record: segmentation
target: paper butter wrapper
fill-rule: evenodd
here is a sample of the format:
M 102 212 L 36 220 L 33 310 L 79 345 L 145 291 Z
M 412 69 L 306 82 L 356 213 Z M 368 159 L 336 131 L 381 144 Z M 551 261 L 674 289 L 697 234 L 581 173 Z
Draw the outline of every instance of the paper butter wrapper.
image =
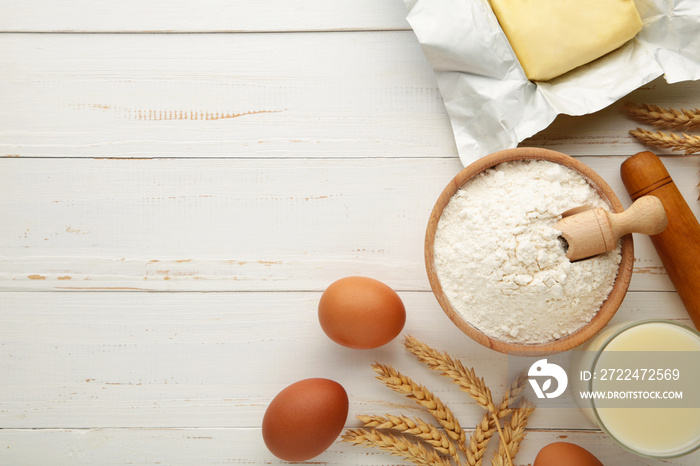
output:
M 644 26 L 636 37 L 618 49 L 594 61 L 547 82 L 533 82 L 528 80 L 495 16 L 487 0 L 404 0 L 407 10 L 407 19 L 414 31 L 433 70 L 451 122 L 460 159 L 465 166 L 484 156 L 499 150 L 516 147 L 521 141 L 546 128 L 558 114 L 582 115 L 598 111 L 663 74 L 668 83 L 700 79 L 700 0 L 635 0 Z

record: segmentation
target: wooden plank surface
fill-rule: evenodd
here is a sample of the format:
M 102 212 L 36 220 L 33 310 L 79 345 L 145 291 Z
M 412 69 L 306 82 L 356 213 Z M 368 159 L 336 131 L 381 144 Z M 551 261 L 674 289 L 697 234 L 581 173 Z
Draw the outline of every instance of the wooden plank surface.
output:
M 0 113 L 0 154 L 6 156 L 77 157 L 293 157 L 444 156 L 456 153 L 447 116 L 432 73 L 412 32 L 324 33 L 321 41 L 315 34 L 119 34 L 115 35 L 45 34 L 0 34 L 0 59 L 5 65 L 0 72 L 0 93 L 8 98 Z
M 260 439 L 260 423 L 268 402 L 283 386 L 305 377 L 329 377 L 342 383 L 348 392 L 351 404 L 347 427 L 356 426 L 355 414 L 425 414 L 411 401 L 379 385 L 369 367 L 375 361 L 390 364 L 424 384 L 448 404 L 466 428 L 481 418 L 481 410 L 463 393 L 419 363 L 400 347 L 400 339 L 375 351 L 350 350 L 334 344 L 322 333 L 316 317 L 319 292 L 186 293 L 86 292 L 62 293 L 5 293 L 0 303 L 0 364 L 3 368 L 0 401 L 3 424 L 0 433 L 0 464 L 39 464 L 52 454 L 62 465 L 81 460 L 83 464 L 154 464 L 189 464 L 200 447 L 210 449 L 197 464 L 219 464 L 227 461 L 280 464 L 266 450 Z M 484 349 L 451 326 L 430 292 L 401 292 L 408 314 L 406 332 L 462 360 L 486 380 L 496 397 L 505 391 L 504 371 L 508 363 L 507 356 Z M 591 447 L 607 465 L 622 459 L 635 462 L 596 430 L 577 408 L 535 411 L 521 457 L 525 465 L 545 443 L 566 438 Z M 675 293 L 630 292 L 613 322 L 663 317 L 686 323 L 690 322 Z M 392 460 L 379 452 L 335 445 L 319 460 L 327 464 L 386 464 Z M 195 449 L 177 460 L 169 459 L 172 451 Z M 42 448 L 32 452 L 28 445 L 44 441 Z M 135 443 L 120 454 L 125 442 Z M 693 464 L 681 461 L 666 464 Z
M 301 34 L 0 34 L 0 95 L 5 96 L 0 113 L 0 157 L 239 157 L 262 158 L 297 157 L 450 157 L 457 154 L 448 118 L 432 73 L 411 31 Z M 581 117 L 559 117 L 551 127 L 523 143 L 550 148 L 574 155 L 630 155 L 645 148 L 627 133 L 638 124 L 626 117 L 620 106 L 626 101 L 690 107 L 700 107 L 700 81 L 669 85 L 659 79 L 598 113 Z
M 445 379 L 428 370 L 401 348 L 401 338 L 380 349 L 369 351 L 350 350 L 328 340 L 317 322 L 317 307 L 321 292 L 159 293 L 120 292 L 30 293 L 7 293 L 0 305 L 3 379 L 0 389 L 0 407 L 4 428 L 108 428 L 131 427 L 213 428 L 217 427 L 258 428 L 269 400 L 286 385 L 306 377 L 328 377 L 344 385 L 351 400 L 350 426 L 356 413 L 422 413 L 412 401 L 386 389 L 376 381 L 369 365 L 377 361 L 390 364 L 426 385 L 450 406 L 466 425 L 475 424 L 482 413 L 472 400 Z M 400 292 L 408 317 L 405 332 L 462 360 L 486 380 L 497 398 L 505 391 L 508 356 L 479 347 L 449 322 L 430 292 Z M 662 317 L 686 323 L 690 321 L 675 293 L 631 292 L 614 318 L 616 322 Z M 531 428 L 588 429 L 593 427 L 579 410 L 562 409 L 553 418 L 545 411 L 531 422 Z
M 11 158 L 0 160 L 0 216 L 7 220 L 0 225 L 0 289 L 9 290 L 276 290 L 323 290 L 331 277 L 370 275 L 402 290 L 429 290 L 423 262 L 423 241 L 429 214 L 442 189 L 461 167 L 457 158 L 395 159 L 391 158 L 302 160 L 190 159 L 125 160 L 35 159 Z M 673 290 L 649 238 L 637 235 L 636 272 L 631 290 Z M 686 198 L 695 200 L 699 157 L 667 157 L 666 162 Z M 630 202 L 618 175 L 623 157 L 582 157 L 582 161 L 600 173 L 627 206 Z M 700 215 L 700 204 L 691 201 L 695 214 Z
M 482 413 L 464 394 L 410 357 L 397 341 L 374 351 L 355 351 L 335 345 L 321 332 L 315 311 L 322 291 L 335 279 L 349 275 L 372 275 L 397 289 L 408 310 L 406 332 L 456 356 L 483 375 L 497 397 L 505 390 L 508 358 L 468 340 L 443 314 L 428 287 L 423 266 L 423 236 L 430 209 L 444 186 L 461 168 L 439 90 L 412 31 L 407 26 L 402 0 L 204 1 L 61 2 L 0 0 L 0 242 L 0 465 L 135 464 L 286 464 L 268 453 L 260 434 L 261 418 L 271 398 L 288 384 L 305 377 L 330 377 L 343 383 L 352 402 L 347 427 L 357 426 L 356 413 L 421 414 L 414 404 L 380 386 L 369 366 L 374 361 L 390 363 L 430 387 L 470 427 Z M 623 158 L 644 149 L 627 132 L 637 125 L 621 111 L 624 100 L 692 108 L 700 106 L 700 82 L 669 85 L 660 78 L 604 110 L 584 117 L 562 117 L 522 145 L 547 147 L 579 157 L 607 180 L 626 206 L 630 204 L 618 177 Z M 535 412 L 516 464 L 531 464 L 540 448 L 556 440 L 572 441 L 591 450 L 607 465 L 697 464 L 700 453 L 664 462 L 648 462 L 623 452 L 574 408 Z M 636 262 L 633 283 L 614 322 L 660 317 L 690 323 L 647 237 L 635 237 Z M 313 463 L 335 465 L 390 465 L 400 461 L 379 451 L 336 443 Z M 687 200 L 696 200 L 700 157 L 667 156 L 665 162 Z M 700 204 L 690 202 L 698 217 Z
M 286 465 L 291 464 L 277 459 L 261 448 L 262 436 L 259 428 L 249 429 L 218 428 L 214 429 L 80 429 L 0 430 L 0 460 L 6 460 L 8 464 L 20 464 L 42 466 L 49 464 L 122 465 L 189 464 L 202 466 L 228 464 L 247 464 Z M 673 465 L 693 464 L 681 458 L 666 460 L 662 462 L 633 457 L 620 448 L 607 442 L 604 435 L 598 432 L 555 430 L 529 431 L 515 462 L 516 466 L 530 465 L 539 450 L 554 440 L 571 442 L 584 447 L 611 465 L 638 466 Z M 343 443 L 335 443 L 323 456 L 302 464 L 389 466 L 404 464 L 400 459 L 378 450 L 356 447 Z M 40 442 L 43 448 L 36 448 Z M 235 452 L 230 445 L 236 445 Z M 519 458 L 530 458 L 523 461 Z
M 268 0 L 263 2 L 249 1 L 206 0 L 195 2 L 180 0 L 124 0 L 117 2 L 78 0 L 64 0 L 60 2 L 48 2 L 40 0 L 1 0 L 0 5 L 0 31 L 49 32 L 232 32 L 375 30 L 408 29 L 403 0 Z

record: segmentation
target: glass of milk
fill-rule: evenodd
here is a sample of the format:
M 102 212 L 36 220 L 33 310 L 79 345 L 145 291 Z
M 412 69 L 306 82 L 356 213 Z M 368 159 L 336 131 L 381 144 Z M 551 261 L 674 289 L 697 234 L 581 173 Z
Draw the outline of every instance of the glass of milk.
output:
M 589 418 L 614 441 L 627 450 L 643 457 L 661 459 L 682 456 L 700 448 L 700 332 L 681 324 L 666 320 L 645 320 L 608 326 L 595 337 L 572 352 L 572 384 L 577 402 Z

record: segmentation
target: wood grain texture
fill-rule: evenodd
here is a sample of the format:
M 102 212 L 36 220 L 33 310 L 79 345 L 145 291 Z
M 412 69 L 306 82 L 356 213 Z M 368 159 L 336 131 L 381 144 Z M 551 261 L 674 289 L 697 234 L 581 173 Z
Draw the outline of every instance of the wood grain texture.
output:
M 380 386 L 369 366 L 374 360 L 392 364 L 432 388 L 470 428 L 483 414 L 468 397 L 407 354 L 397 341 L 373 351 L 350 350 L 331 343 L 318 326 L 316 307 L 322 291 L 336 278 L 356 274 L 373 276 L 398 289 L 409 313 L 405 331 L 473 365 L 499 397 L 505 389 L 508 359 L 468 339 L 446 318 L 429 289 L 423 266 L 423 236 L 431 208 L 445 184 L 461 169 L 446 112 L 431 70 L 407 24 L 402 0 L 205 1 L 199 3 L 157 0 L 117 2 L 0 0 L 0 232 L 0 465 L 283 464 L 265 449 L 259 429 L 266 405 L 285 386 L 304 377 L 332 377 L 347 387 L 352 407 L 347 426 L 356 426 L 355 413 L 421 414 L 411 401 Z M 618 168 L 625 157 L 644 149 L 627 132 L 637 125 L 623 114 L 621 102 L 591 116 L 558 118 L 548 129 L 522 143 L 574 154 L 604 177 L 627 206 Z M 648 238 L 635 238 L 636 264 L 631 288 L 613 322 L 658 317 L 690 322 Z M 576 408 L 534 414 L 517 464 L 530 464 L 541 447 L 555 440 L 571 441 L 592 450 L 605 464 L 655 464 L 626 454 L 592 426 Z M 623 99 L 668 106 L 700 106 L 700 83 L 667 84 L 660 78 Z M 377 451 L 336 443 L 313 463 L 335 465 L 394 465 L 397 459 Z M 667 157 L 669 170 L 687 199 L 695 200 L 699 157 Z M 662 464 L 697 465 L 697 454 Z
M 435 80 L 412 32 L 324 33 L 321 41 L 315 34 L 198 34 L 160 35 L 0 34 L 0 60 L 6 65 L 0 72 L 0 94 L 8 97 L 0 113 L 0 156 L 82 157 L 321 157 L 448 156 L 456 153 L 449 122 Z
M 224 291 L 255 290 L 324 290 L 330 279 L 351 275 L 369 275 L 401 290 L 429 290 L 423 256 L 423 241 L 430 211 L 443 188 L 461 168 L 457 159 L 366 159 L 280 160 L 212 159 L 104 160 L 7 158 L 0 161 L 0 216 L 6 220 L 0 226 L 0 290 L 157 290 Z M 631 290 L 673 290 L 657 255 L 647 237 L 635 235 L 635 272 Z M 580 159 L 609 183 L 625 206 L 630 204 L 618 175 L 624 157 L 585 157 Z M 667 165 L 687 199 L 694 199 L 699 157 L 667 158 Z M 691 203 L 695 215 L 700 216 L 700 204 Z
M 0 31 L 24 32 L 234 32 L 380 30 L 409 29 L 408 23 L 404 20 L 406 13 L 403 0 L 304 0 L 300 1 L 268 0 L 263 2 L 247 1 L 203 0 L 195 3 L 182 0 L 125 0 L 118 2 L 79 0 L 66 0 L 59 2 L 47 2 L 40 0 L 1 0 L 0 5 Z
M 32 34 L 0 34 L 0 93 L 5 99 L 0 115 L 0 157 L 257 157 L 443 157 L 457 155 L 451 128 L 434 77 L 411 30 L 388 32 L 329 33 L 313 34 Z M 630 155 L 645 148 L 627 133 L 638 124 L 626 117 L 621 105 L 627 100 L 678 106 L 700 106 L 700 81 L 670 85 L 659 79 L 600 112 L 582 117 L 560 117 L 547 129 L 522 144 L 549 148 L 573 155 Z
M 625 161 L 621 167 L 621 177 L 627 190 L 635 201 L 633 205 L 646 198 L 656 200 L 665 210 L 669 227 L 650 238 L 670 279 L 694 322 L 696 328 L 700 328 L 700 246 L 700 224 L 697 217 L 680 191 L 660 158 L 651 152 L 646 151 L 637 154 Z
M 243 464 L 290 465 L 278 459 L 264 449 L 260 429 L 217 428 L 201 429 L 185 428 L 155 429 L 46 429 L 34 430 L 8 429 L 0 430 L 0 461 L 4 464 L 17 464 L 43 466 L 47 464 L 125 465 L 181 464 L 203 466 L 227 464 Z M 662 461 L 656 461 L 633 457 L 609 442 L 602 433 L 591 431 L 543 430 L 528 432 L 515 462 L 516 466 L 530 465 L 541 448 L 555 440 L 575 443 L 594 453 L 604 464 L 630 466 L 691 465 L 698 459 L 693 456 Z M 302 464 L 340 465 L 394 466 L 401 463 L 399 459 L 376 449 L 367 449 L 336 442 L 322 455 Z M 38 443 L 42 443 L 42 448 L 37 448 Z
M 401 345 L 401 338 L 373 351 L 352 350 L 333 343 L 321 330 L 316 313 L 321 292 L 162 293 L 110 292 L 38 293 L 4 293 L 0 308 L 0 364 L 3 368 L 0 403 L 4 428 L 225 427 L 258 428 L 267 404 L 284 386 L 307 377 L 328 377 L 344 385 L 351 400 L 350 423 L 356 413 L 420 413 L 414 402 L 390 391 L 376 381 L 370 366 L 374 361 L 390 364 L 427 386 L 452 407 L 458 417 L 479 421 L 482 409 L 449 382 L 420 364 Z M 485 349 L 452 326 L 430 292 L 399 292 L 408 312 L 405 332 L 461 360 L 482 375 L 496 396 L 505 391 L 508 356 Z M 612 322 L 662 317 L 686 323 L 690 321 L 675 293 L 636 292 L 629 295 Z M 531 421 L 530 428 L 593 428 L 578 409 L 562 409 L 559 416 L 538 416 Z
M 197 464 L 215 464 L 232 460 L 255 463 L 275 461 L 262 444 L 259 429 L 264 410 L 272 397 L 288 384 L 305 377 L 327 377 L 342 383 L 350 396 L 349 426 L 356 426 L 355 414 L 382 413 L 421 415 L 420 409 L 411 401 L 388 390 L 375 380 L 369 365 L 375 361 L 392 364 L 425 385 L 447 403 L 467 428 L 479 420 L 483 412 L 468 396 L 416 360 L 395 341 L 374 351 L 351 350 L 333 343 L 321 331 L 316 314 L 319 292 L 183 293 L 4 293 L 0 305 L 0 365 L 3 369 L 0 387 L 0 464 L 40 464 L 53 454 L 52 464 L 104 464 L 147 463 L 192 464 L 193 455 L 202 455 Z M 430 292 L 401 292 L 408 316 L 406 332 L 464 361 L 483 376 L 497 398 L 505 391 L 508 357 L 486 349 L 472 341 L 450 324 Z M 578 409 L 556 409 L 556 415 L 538 410 L 531 419 L 530 432 L 519 457 L 523 464 L 531 462 L 541 445 L 567 437 L 595 450 L 604 462 L 626 457 L 605 437 L 600 435 Z M 676 293 L 638 293 L 630 293 L 612 322 L 661 317 L 689 323 Z M 317 460 L 329 464 L 386 464 L 392 460 L 382 454 L 337 445 Z M 32 452 L 28 445 L 42 441 L 42 447 Z M 691 457 L 669 464 L 693 464 Z M 174 459 L 170 455 L 183 450 L 182 457 Z M 123 449 L 124 442 L 134 442 L 130 448 Z

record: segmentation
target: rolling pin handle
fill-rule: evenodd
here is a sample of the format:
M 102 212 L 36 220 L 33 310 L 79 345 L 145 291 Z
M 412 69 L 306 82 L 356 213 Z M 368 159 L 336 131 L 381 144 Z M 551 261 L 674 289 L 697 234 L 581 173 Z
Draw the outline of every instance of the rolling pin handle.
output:
M 665 209 L 668 225 L 661 233 L 650 237 L 668 275 L 696 328 L 700 330 L 700 255 L 700 224 L 670 176 L 660 158 L 651 152 L 645 151 L 636 154 L 624 161 L 620 169 L 622 180 L 630 196 L 634 200 L 650 194 L 658 198 Z

